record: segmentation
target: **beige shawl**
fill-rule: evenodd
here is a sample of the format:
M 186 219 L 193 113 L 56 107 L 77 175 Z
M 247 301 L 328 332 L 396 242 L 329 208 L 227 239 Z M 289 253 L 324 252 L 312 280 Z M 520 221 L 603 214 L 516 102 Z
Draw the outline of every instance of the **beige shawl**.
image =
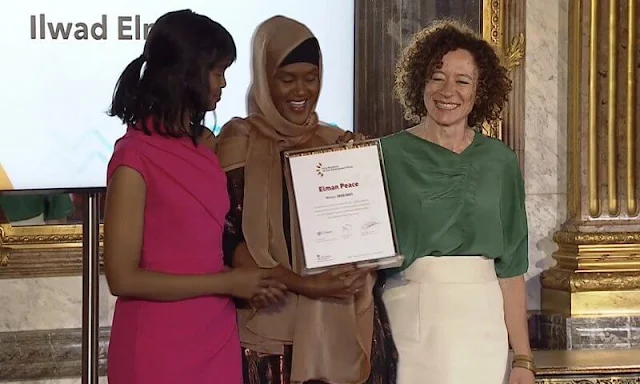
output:
M 260 267 L 272 267 L 280 265 L 299 273 L 302 267 L 302 250 L 288 172 L 282 169 L 280 153 L 284 150 L 315 147 L 335 143 L 343 132 L 339 129 L 319 124 L 317 114 L 313 113 L 304 125 L 293 124 L 280 115 L 273 103 L 269 88 L 269 82 L 285 56 L 301 43 L 313 35 L 307 27 L 286 17 L 276 16 L 262 23 L 254 34 L 252 64 L 252 83 L 248 97 L 248 118 L 234 118 L 222 128 L 217 145 L 217 153 L 226 172 L 244 166 L 243 232 L 249 252 Z M 293 345 L 292 383 L 315 379 L 334 384 L 353 384 L 365 382 L 370 374 L 370 359 L 373 328 L 373 306 L 372 289 L 374 281 L 373 275 L 369 279 L 367 289 L 353 299 L 344 301 L 326 300 L 313 300 L 289 293 L 286 304 L 279 308 L 262 310 L 257 312 L 242 309 L 238 311 L 240 335 L 243 346 L 264 354 L 283 354 L 284 345 Z M 290 265 L 282 221 L 282 193 L 288 193 L 290 204 L 292 262 Z M 286 175 L 287 191 L 283 191 L 282 175 Z

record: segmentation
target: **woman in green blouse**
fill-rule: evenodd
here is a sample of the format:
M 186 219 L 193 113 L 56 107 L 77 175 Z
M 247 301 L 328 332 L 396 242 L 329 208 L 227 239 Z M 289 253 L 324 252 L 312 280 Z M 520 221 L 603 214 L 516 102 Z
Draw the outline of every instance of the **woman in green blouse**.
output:
M 382 140 L 390 194 L 400 249 L 406 260 L 400 271 L 390 276 L 384 296 L 393 334 L 399 353 L 398 384 L 430 383 L 447 384 L 473 383 L 478 384 L 533 384 L 534 370 L 527 330 L 524 274 L 528 267 L 528 242 L 523 181 L 516 156 L 503 142 L 481 135 L 482 123 L 498 120 L 512 86 L 507 73 L 491 46 L 467 28 L 458 23 L 438 21 L 416 34 L 399 59 L 396 71 L 396 93 L 404 108 L 406 117 L 418 124 Z M 515 355 L 508 370 L 509 341 Z

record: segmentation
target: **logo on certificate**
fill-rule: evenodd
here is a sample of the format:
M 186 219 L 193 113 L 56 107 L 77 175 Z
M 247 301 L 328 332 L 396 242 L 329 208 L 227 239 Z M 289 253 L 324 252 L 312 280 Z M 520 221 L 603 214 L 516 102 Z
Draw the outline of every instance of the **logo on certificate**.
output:
M 327 262 L 332 260 L 332 256 L 330 255 L 323 255 L 317 254 L 316 257 L 317 261 L 320 262 Z
M 339 171 L 351 169 L 354 167 L 350 165 L 345 166 L 333 165 L 326 166 L 321 162 L 317 162 L 315 167 L 315 171 L 318 176 L 323 177 L 324 177 L 326 173 L 334 171 Z

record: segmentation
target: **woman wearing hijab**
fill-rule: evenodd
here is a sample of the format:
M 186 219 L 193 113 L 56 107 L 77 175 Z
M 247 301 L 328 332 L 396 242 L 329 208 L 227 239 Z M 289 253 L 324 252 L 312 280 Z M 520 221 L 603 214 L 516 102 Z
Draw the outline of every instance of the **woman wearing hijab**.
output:
M 376 272 L 343 267 L 312 276 L 300 276 L 302 251 L 290 184 L 283 159 L 283 151 L 310 148 L 344 141 L 346 132 L 319 122 L 315 109 L 321 85 L 322 61 L 318 42 L 309 29 L 302 23 L 277 15 L 261 24 L 254 35 L 252 73 L 253 77 L 248 99 L 249 117 L 233 119 L 222 128 L 216 150 L 227 176 L 232 209 L 227 217 L 224 242 L 226 262 L 235 267 L 254 267 L 273 268 L 275 277 L 287 286 L 288 295 L 283 302 L 258 310 L 268 304 L 269 299 L 251 301 L 249 308 L 238 308 L 238 318 L 243 354 L 244 379 L 246 384 L 326 383 L 334 384 L 395 383 L 396 353 L 381 298 L 381 282 L 376 280 Z

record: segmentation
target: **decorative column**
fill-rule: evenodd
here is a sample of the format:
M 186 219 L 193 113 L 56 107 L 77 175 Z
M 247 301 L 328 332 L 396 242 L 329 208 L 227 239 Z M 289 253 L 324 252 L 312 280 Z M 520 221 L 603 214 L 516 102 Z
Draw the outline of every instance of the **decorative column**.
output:
M 484 130 L 485 134 L 502 140 L 517 153 L 522 170 L 524 173 L 524 157 L 525 135 L 524 130 L 525 100 L 525 67 L 524 62 L 525 50 L 526 0 L 510 0 L 506 1 L 490 0 L 483 0 L 482 36 L 498 50 L 503 59 L 503 64 L 508 68 L 513 88 L 503 114 L 502 120 L 491 125 L 485 122 Z
M 559 248 L 553 255 L 557 264 L 541 275 L 542 292 L 543 330 L 552 347 L 572 349 L 591 348 L 624 348 L 640 346 L 640 221 L 638 199 L 640 195 L 638 153 L 640 133 L 640 105 L 638 97 L 640 90 L 639 43 L 640 37 L 638 0 L 570 0 L 569 7 L 568 170 L 567 222 L 553 237 Z

